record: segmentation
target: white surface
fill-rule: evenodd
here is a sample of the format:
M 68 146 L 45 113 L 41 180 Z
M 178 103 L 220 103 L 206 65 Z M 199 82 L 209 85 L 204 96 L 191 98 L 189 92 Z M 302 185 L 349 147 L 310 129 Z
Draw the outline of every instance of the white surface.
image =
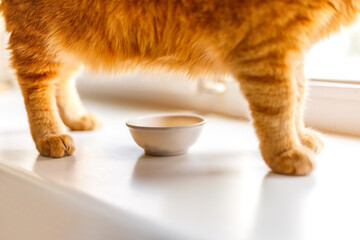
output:
M 89 233 L 96 239 L 239 239 L 359 239 L 360 207 L 360 161 L 360 139 L 330 135 L 325 136 L 326 147 L 318 158 L 318 168 L 308 177 L 289 177 L 271 174 L 262 160 L 257 149 L 257 142 L 250 123 L 213 115 L 205 115 L 208 121 L 200 138 L 187 155 L 172 157 L 152 157 L 144 155 L 142 150 L 133 141 L 125 124 L 126 120 L 142 115 L 171 110 L 116 102 L 105 99 L 87 99 L 88 108 L 102 117 L 105 123 L 103 129 L 93 132 L 72 132 L 77 148 L 75 156 L 59 159 L 49 159 L 38 156 L 29 132 L 22 100 L 18 93 L 8 92 L 0 96 L 0 108 L 2 112 L 0 122 L 0 239 L 11 239 L 13 235 L 20 239 L 58 239 L 65 239 L 61 233 L 66 233 L 66 239 L 88 239 Z

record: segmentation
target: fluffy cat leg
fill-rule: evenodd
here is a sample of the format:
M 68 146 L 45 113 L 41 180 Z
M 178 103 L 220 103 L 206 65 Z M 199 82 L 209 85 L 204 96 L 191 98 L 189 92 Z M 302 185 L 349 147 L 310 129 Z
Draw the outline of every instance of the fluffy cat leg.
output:
M 303 115 L 303 111 L 304 105 L 306 98 L 306 89 L 307 81 L 304 75 L 303 64 L 301 64 L 297 69 L 296 79 L 297 83 L 297 101 L 296 110 L 295 123 L 298 135 L 300 140 L 302 144 L 310 149 L 316 153 L 321 151 L 324 145 L 321 135 L 316 131 L 311 129 L 304 126 Z
M 64 134 L 59 116 L 57 112 L 55 97 L 56 83 L 61 67 L 61 63 L 57 62 L 55 53 L 47 48 L 48 44 L 42 37 L 44 36 L 35 31 L 28 33 L 21 28 L 22 24 L 19 28 L 15 28 L 10 37 L 9 42 L 10 49 L 12 50 L 12 65 L 16 72 L 17 77 L 23 96 L 28 117 L 31 133 L 37 149 L 41 155 L 51 157 L 61 157 L 71 155 L 75 149 L 73 139 L 69 136 Z
M 298 138 L 294 120 L 295 116 L 296 102 L 296 87 L 291 74 L 286 68 L 282 67 L 282 62 L 278 63 L 280 67 L 276 67 L 277 63 L 272 62 L 260 63 L 261 69 L 256 66 L 256 61 L 254 61 L 255 65 L 251 66 L 247 62 L 247 66 L 243 66 L 244 71 L 237 75 L 243 92 L 248 101 L 255 129 L 260 142 L 260 150 L 265 161 L 273 171 L 281 174 L 302 175 L 311 172 L 314 167 L 314 155 L 312 151 L 302 145 Z M 264 65 L 270 66 L 264 69 Z
M 61 157 L 71 155 L 75 149 L 73 139 L 69 136 L 64 134 L 57 112 L 55 100 L 55 85 L 54 80 L 57 74 L 56 70 L 50 70 L 39 72 L 29 72 L 18 69 L 18 73 L 17 74 L 19 83 L 23 94 L 29 121 L 31 132 L 37 149 L 41 155 L 51 157 Z
M 56 100 L 60 116 L 65 125 L 69 127 L 72 130 L 77 131 L 92 130 L 97 128 L 101 126 L 100 122 L 97 119 L 93 114 L 87 112 L 83 106 L 76 89 L 75 80 L 73 76 L 73 71 L 67 70 L 63 71 L 56 86 Z

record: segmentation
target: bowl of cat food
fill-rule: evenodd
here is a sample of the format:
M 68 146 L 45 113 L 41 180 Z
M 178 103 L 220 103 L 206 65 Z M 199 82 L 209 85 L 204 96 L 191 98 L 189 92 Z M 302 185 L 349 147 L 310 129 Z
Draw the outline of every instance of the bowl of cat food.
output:
M 198 115 L 192 114 L 182 114 L 173 113 L 169 114 L 159 114 L 140 117 L 130 120 L 126 122 L 132 136 L 137 145 L 144 149 L 145 153 L 149 155 L 162 156 L 170 156 L 183 154 L 187 153 L 189 148 L 195 143 L 199 136 L 206 121 L 206 119 Z

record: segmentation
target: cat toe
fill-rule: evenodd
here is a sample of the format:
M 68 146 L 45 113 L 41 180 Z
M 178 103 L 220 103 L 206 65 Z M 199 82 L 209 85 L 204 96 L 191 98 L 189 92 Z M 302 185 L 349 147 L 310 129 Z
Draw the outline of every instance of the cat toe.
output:
M 49 157 L 58 158 L 68 156 L 72 154 L 74 152 L 75 148 L 74 143 L 72 137 L 71 137 L 67 135 L 51 135 L 43 138 L 39 141 L 37 142 L 36 146 L 39 152 L 42 156 Z

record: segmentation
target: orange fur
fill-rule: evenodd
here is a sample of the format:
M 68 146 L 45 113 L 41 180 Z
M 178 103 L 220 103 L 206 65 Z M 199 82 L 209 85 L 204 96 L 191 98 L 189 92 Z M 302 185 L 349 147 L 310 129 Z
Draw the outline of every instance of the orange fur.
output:
M 12 52 L 12 64 L 16 71 L 27 108 L 32 135 L 40 154 L 52 157 L 61 157 L 71 154 L 74 150 L 72 138 L 63 134 L 57 110 L 66 125 L 75 130 L 88 130 L 98 126 L 97 122 L 92 115 L 87 114 L 81 104 L 71 79 L 71 75 L 81 63 L 94 70 L 107 71 L 128 70 L 138 66 L 147 68 L 158 67 L 180 71 L 195 76 L 200 74 L 213 75 L 231 74 L 240 82 L 241 88 L 249 103 L 255 129 L 259 139 L 262 156 L 272 170 L 279 173 L 299 175 L 308 173 L 314 168 L 314 153 L 322 148 L 322 142 L 317 133 L 305 128 L 302 119 L 302 111 L 305 97 L 306 83 L 303 73 L 303 56 L 315 42 L 355 20 L 359 10 L 360 0 L 139 0 L 3 0 L 1 6 L 8 30 L 11 34 L 10 45 Z

